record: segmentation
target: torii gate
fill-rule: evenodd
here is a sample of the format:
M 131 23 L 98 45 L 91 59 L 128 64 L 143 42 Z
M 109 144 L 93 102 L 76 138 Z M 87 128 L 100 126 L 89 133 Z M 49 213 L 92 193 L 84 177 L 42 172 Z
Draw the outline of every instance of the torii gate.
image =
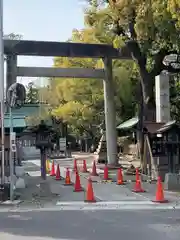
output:
M 107 152 L 107 156 L 108 164 L 113 165 L 117 165 L 117 142 L 116 123 L 113 85 L 112 70 L 112 59 L 130 59 L 131 57 L 130 53 L 122 53 L 118 50 L 109 45 L 101 44 L 87 44 L 77 43 L 55 42 L 33 41 L 26 41 L 8 40 L 4 40 L 4 52 L 7 56 L 7 88 L 16 81 L 16 77 L 20 76 L 23 77 L 47 77 L 78 78 L 90 78 L 103 79 L 104 91 L 104 100 L 105 120 L 106 130 Z M 104 69 L 70 68 L 56 68 L 34 67 L 17 67 L 17 55 L 36 56 L 68 57 L 87 58 L 102 58 L 104 63 Z

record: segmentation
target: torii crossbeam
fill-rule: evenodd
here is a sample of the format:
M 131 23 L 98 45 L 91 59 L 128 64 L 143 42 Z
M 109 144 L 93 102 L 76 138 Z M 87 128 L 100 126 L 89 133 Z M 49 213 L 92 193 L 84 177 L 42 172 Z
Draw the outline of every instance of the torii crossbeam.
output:
M 102 44 L 71 43 L 69 42 L 48 42 L 42 41 L 10 40 L 4 40 L 4 52 L 7 56 L 7 87 L 16 81 L 16 76 L 45 77 L 63 77 L 90 78 L 103 79 L 104 87 L 104 107 L 105 113 L 106 131 L 107 153 L 107 159 L 108 164 L 113 165 L 117 165 L 117 144 L 116 123 L 116 119 L 114 99 L 113 83 L 112 72 L 112 59 L 130 59 L 131 57 L 130 53 L 126 50 L 122 52 L 114 48 L 110 45 Z M 32 68 L 28 67 L 17 67 L 17 55 L 36 56 L 72 57 L 83 58 L 102 58 L 104 62 L 104 69 L 82 69 L 72 68 L 68 69 L 54 68 L 40 68 L 36 67 Z

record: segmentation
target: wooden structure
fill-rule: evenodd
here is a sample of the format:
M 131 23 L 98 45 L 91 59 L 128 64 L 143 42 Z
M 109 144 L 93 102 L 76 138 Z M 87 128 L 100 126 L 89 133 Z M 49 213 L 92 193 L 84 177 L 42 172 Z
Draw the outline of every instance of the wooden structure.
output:
M 150 137 L 150 141 L 154 163 L 155 169 L 152 169 L 152 173 L 153 175 L 153 170 L 155 171 L 164 179 L 166 173 L 179 173 L 180 169 L 180 127 L 175 121 L 171 121 L 165 124 L 156 131 L 156 134 L 154 134 Z
M 145 134 L 145 144 L 144 144 L 146 155 L 144 155 L 144 163 L 147 167 L 148 173 L 152 179 L 156 179 L 160 175 L 163 181 L 166 173 L 179 173 L 180 169 L 180 127 L 175 121 L 171 121 L 167 123 L 144 122 L 144 125 L 147 131 L 147 134 Z M 137 128 L 138 118 L 133 118 L 133 120 L 128 120 L 128 124 L 125 122 L 119 125 L 117 128 L 118 131 L 121 136 L 131 134 L 134 132 L 136 139 L 137 132 Z M 134 141 L 134 145 L 138 145 L 138 141 Z M 137 154 L 138 156 L 138 151 Z

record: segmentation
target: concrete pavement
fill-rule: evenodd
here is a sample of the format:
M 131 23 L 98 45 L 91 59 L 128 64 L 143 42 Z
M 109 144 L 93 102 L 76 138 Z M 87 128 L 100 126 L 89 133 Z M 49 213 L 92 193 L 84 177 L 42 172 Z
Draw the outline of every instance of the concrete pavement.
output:
M 94 193 L 96 198 L 101 201 L 123 201 L 127 200 L 138 201 L 142 201 L 147 200 L 146 198 L 140 195 L 134 193 L 129 189 L 125 186 L 118 186 L 114 183 L 109 183 L 103 184 L 105 183 L 100 183 L 94 182 L 93 185 Z M 66 160 L 68 161 L 58 160 L 54 160 L 58 163 L 60 163 L 60 166 L 61 176 L 65 178 L 65 175 L 66 167 L 69 167 L 69 169 L 71 173 L 71 178 L 72 182 L 75 182 L 75 175 L 72 170 L 72 161 Z M 81 174 L 80 177 L 82 186 L 83 186 L 85 190 L 87 186 L 87 179 L 89 175 L 89 173 L 85 174 Z M 32 162 L 38 166 L 40 166 L 40 161 L 38 160 L 33 160 L 29 161 Z
M 4 212 L 0 212 L 0 238 L 4 240 L 101 240 L 118 239 L 137 240 L 141 239 L 152 240 L 179 240 L 180 230 L 180 211 L 165 210 L 161 211 L 160 210 L 152 211 L 144 210 L 138 211 L 134 210 L 128 211 L 121 210 L 99 211 L 90 210 L 80 211 L 64 211 L 58 210 L 54 211 L 45 209 L 42 211 L 27 211 L 22 212 L 16 211 Z
M 132 182 L 124 186 L 118 186 L 114 183 L 100 183 L 94 182 L 93 185 L 94 193 L 97 200 L 101 202 L 101 204 L 93 204 L 93 208 L 91 205 L 85 205 L 84 202 L 85 196 L 85 192 L 77 193 L 73 192 L 73 186 L 67 186 L 69 187 L 63 185 L 64 181 L 55 181 L 53 177 L 48 177 L 48 180 L 45 182 L 48 182 L 51 194 L 47 193 L 50 196 L 44 198 L 40 197 L 38 198 L 41 203 L 40 206 L 45 208 L 50 207 L 57 207 L 65 209 L 78 210 L 89 209 L 123 209 L 127 209 L 131 210 L 136 209 L 175 209 L 173 208 L 179 209 L 180 205 L 179 198 L 170 194 L 167 197 L 170 203 L 164 204 L 157 204 L 150 201 L 155 198 L 155 191 L 153 192 L 149 191 L 145 193 L 132 193 Z M 65 169 L 68 165 L 70 167 L 71 175 L 71 180 L 75 183 L 75 175 L 72 171 L 72 160 L 59 160 L 56 162 L 60 163 L 61 176 L 65 177 Z M 86 190 L 87 182 L 87 178 L 90 174 L 83 174 L 80 176 L 82 185 Z M 40 160 L 32 160 L 30 161 L 26 161 L 26 164 L 33 164 L 39 168 L 40 164 Z M 40 170 L 38 174 L 40 175 Z
M 49 207 L 56 206 L 57 201 L 83 201 L 84 199 L 84 192 L 81 192 L 77 193 L 73 192 L 73 186 L 64 186 L 64 180 L 60 181 L 56 181 L 54 177 L 47 176 L 47 178 L 45 181 L 41 179 L 41 174 L 39 168 L 39 160 L 38 160 L 34 162 L 32 161 L 25 161 L 24 164 L 24 168 L 26 173 L 27 173 L 24 177 L 26 184 L 27 187 L 24 189 L 20 189 L 16 190 L 16 194 L 20 195 L 20 198 L 22 201 L 17 207 L 28 209 L 29 208 L 44 208 Z
M 116 181 L 112 182 L 102 183 L 102 178 L 101 176 L 97 177 L 90 177 L 96 181 L 93 183 L 93 187 L 95 195 L 99 200 L 104 201 L 138 201 L 150 201 L 150 202 L 155 199 L 156 189 L 156 183 L 154 182 L 151 183 L 145 182 L 142 183 L 143 187 L 146 191 L 145 193 L 133 193 L 132 190 L 134 187 L 135 182 L 127 182 L 126 185 L 122 186 L 118 186 L 116 185 Z M 180 193 L 167 191 L 164 191 L 165 197 L 165 198 L 169 200 L 169 204 L 176 205 L 180 205 Z M 63 161 L 59 160 L 55 161 L 60 164 L 62 172 L 62 174 L 65 178 L 65 170 L 67 166 L 70 169 L 73 183 L 75 181 L 75 177 L 72 171 L 73 167 L 73 161 L 71 160 L 66 161 L 66 160 Z M 83 173 L 79 172 L 81 180 L 82 185 L 85 189 L 87 185 L 87 180 L 89 176 L 89 173 Z M 92 167 L 92 163 L 93 159 L 91 154 L 87 160 L 86 159 L 88 170 L 91 171 Z M 75 158 L 79 159 L 78 164 L 79 169 L 82 165 L 82 161 L 81 160 L 85 158 L 79 158 Z M 99 171 L 100 175 L 104 171 L 99 169 Z M 115 181 L 116 177 L 114 177 Z
M 179 240 L 180 230 L 180 205 L 176 205 L 175 201 L 165 204 L 157 204 L 152 202 L 149 198 L 148 193 L 151 197 L 150 189 L 146 195 L 134 194 L 131 190 L 131 186 L 119 186 L 109 183 L 106 184 L 94 182 L 93 184 L 95 195 L 101 198 L 95 203 L 84 203 L 84 193 L 73 193 L 73 186 L 63 187 L 63 181 L 55 181 L 53 177 L 48 177 L 45 182 L 41 180 L 39 168 L 40 162 L 39 160 L 25 162 L 26 170 L 29 174 L 28 177 L 31 184 L 27 188 L 22 190 L 22 197 L 24 197 L 24 203 L 17 206 L 0 208 L 0 237 L 4 240 L 83 240 L 101 240 L 118 239 L 137 240 L 141 239 L 152 240 Z M 61 173 L 64 177 L 64 172 L 67 162 L 61 164 Z M 82 183 L 85 187 L 87 180 L 84 176 L 81 176 Z M 32 196 L 35 199 L 36 203 L 29 204 Z M 74 175 L 72 172 L 71 177 L 74 182 Z

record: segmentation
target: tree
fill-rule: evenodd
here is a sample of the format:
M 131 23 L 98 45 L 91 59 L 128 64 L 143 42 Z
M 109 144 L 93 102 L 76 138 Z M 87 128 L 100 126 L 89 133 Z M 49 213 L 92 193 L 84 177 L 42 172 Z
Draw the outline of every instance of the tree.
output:
M 22 35 L 13 33 L 9 33 L 11 34 L 6 34 L 4 35 L 4 39 L 11 40 L 18 40 L 16 41 L 22 40 Z
M 97 134 L 99 133 L 100 126 L 102 126 L 104 122 L 104 107 L 103 84 L 102 80 L 96 79 L 61 79 L 55 78 L 50 83 L 49 94 L 46 88 L 46 98 L 48 98 L 48 102 L 52 108 L 52 112 L 56 117 L 68 122 L 72 131 L 78 135 L 87 135 L 93 138 Z M 114 80 L 116 87 L 115 95 L 117 115 L 117 122 L 125 120 L 135 114 L 135 87 L 137 82 L 136 79 L 135 72 L 133 68 L 134 63 L 129 61 L 125 64 L 121 61 L 113 61 Z M 54 59 L 54 67 L 64 67 L 66 68 L 70 67 L 97 68 L 102 68 L 103 64 L 102 60 L 94 59 L 68 58 L 58 58 L 60 57 Z M 93 43 L 97 42 L 93 29 L 87 27 L 81 31 L 73 30 L 72 37 L 69 41 L 85 43 Z M 102 38 L 105 43 L 112 43 L 111 35 Z
M 33 114 L 29 116 L 26 117 L 26 122 L 28 126 L 35 126 L 39 124 L 40 124 L 41 120 L 46 121 L 44 122 L 47 122 L 45 123 L 50 125 L 51 123 L 51 113 L 48 105 L 41 102 L 38 103 L 39 107 L 38 112 L 37 111 Z
M 180 122 L 180 79 L 178 74 L 177 76 L 173 77 L 170 78 L 170 99 L 171 111 L 171 115 L 172 119 L 175 119 L 179 124 Z
M 122 46 L 124 46 L 123 50 L 129 51 L 132 57 L 136 62 L 139 69 L 141 79 L 144 101 L 144 102 L 148 109 L 154 108 L 154 98 L 153 89 L 155 76 L 159 75 L 163 69 L 172 72 L 178 71 L 170 66 L 164 66 L 163 61 L 164 57 L 172 53 L 176 53 L 179 48 L 179 40 L 177 37 L 180 30 L 176 24 L 177 19 L 173 18 L 171 14 L 168 10 L 168 1 L 155 0 L 152 5 L 150 0 L 143 1 L 137 0 L 132 1 L 132 0 L 107 0 L 103 2 L 110 3 L 107 5 L 100 5 L 104 7 L 99 8 L 95 7 L 94 3 L 99 1 L 90 1 L 90 6 L 86 16 L 87 23 L 95 30 L 96 37 L 100 39 L 102 35 L 107 34 L 107 31 L 111 31 L 111 34 L 114 35 L 114 42 L 120 41 Z M 101 32 L 103 29 L 109 29 L 102 33 Z
M 179 16 L 174 11 L 178 5 L 175 0 L 153 0 L 155 1 L 147 0 L 143 1 L 139 0 L 115 0 L 97 1 L 89 1 L 89 7 L 86 13 L 86 20 L 88 24 L 94 31 L 97 38 L 101 41 L 101 36 L 108 33 L 114 36 L 114 46 L 116 46 L 118 41 L 121 46 L 121 53 L 129 54 L 136 63 L 138 68 L 140 81 L 139 96 L 144 97 L 138 101 L 141 102 L 139 129 L 140 127 L 141 158 L 143 158 L 143 142 L 144 144 L 143 125 L 144 119 L 152 120 L 153 112 L 155 112 L 154 93 L 155 76 L 159 75 L 164 70 L 171 72 L 179 72 L 179 69 L 175 69 L 171 64 L 165 65 L 163 61 L 165 56 L 178 53 L 180 44 L 179 39 L 180 26 L 179 25 Z
M 27 87 L 26 92 L 26 102 L 28 103 L 32 103 L 32 104 L 40 102 L 39 101 L 39 92 L 38 88 L 35 87 L 33 82 L 30 82 Z
M 58 94 L 59 105 L 53 109 L 52 113 L 58 118 L 60 118 L 68 122 L 71 129 L 75 134 L 80 135 L 85 135 L 94 138 L 94 132 L 98 125 L 102 122 L 104 118 L 103 114 L 104 112 L 103 97 L 103 88 L 101 80 L 93 79 L 59 79 L 59 81 L 56 79 L 58 83 L 56 86 L 56 90 Z M 56 68 L 58 65 L 57 60 L 60 64 L 60 67 L 86 67 L 84 68 L 90 67 L 95 68 L 97 61 L 89 59 L 72 59 L 60 58 L 55 60 Z
M 172 17 L 176 23 L 177 28 L 179 28 L 180 26 L 180 16 L 179 14 L 180 4 L 179 0 L 168 0 L 168 9 L 172 15 Z
M 15 45 L 22 39 L 22 35 L 13 33 L 9 33 L 11 34 L 6 34 L 2 37 L 6 40 L 16 40 Z M 4 58 L 5 62 L 7 60 L 7 56 L 5 56 Z M 13 50 L 14 45 L 10 46 L 12 47 Z

